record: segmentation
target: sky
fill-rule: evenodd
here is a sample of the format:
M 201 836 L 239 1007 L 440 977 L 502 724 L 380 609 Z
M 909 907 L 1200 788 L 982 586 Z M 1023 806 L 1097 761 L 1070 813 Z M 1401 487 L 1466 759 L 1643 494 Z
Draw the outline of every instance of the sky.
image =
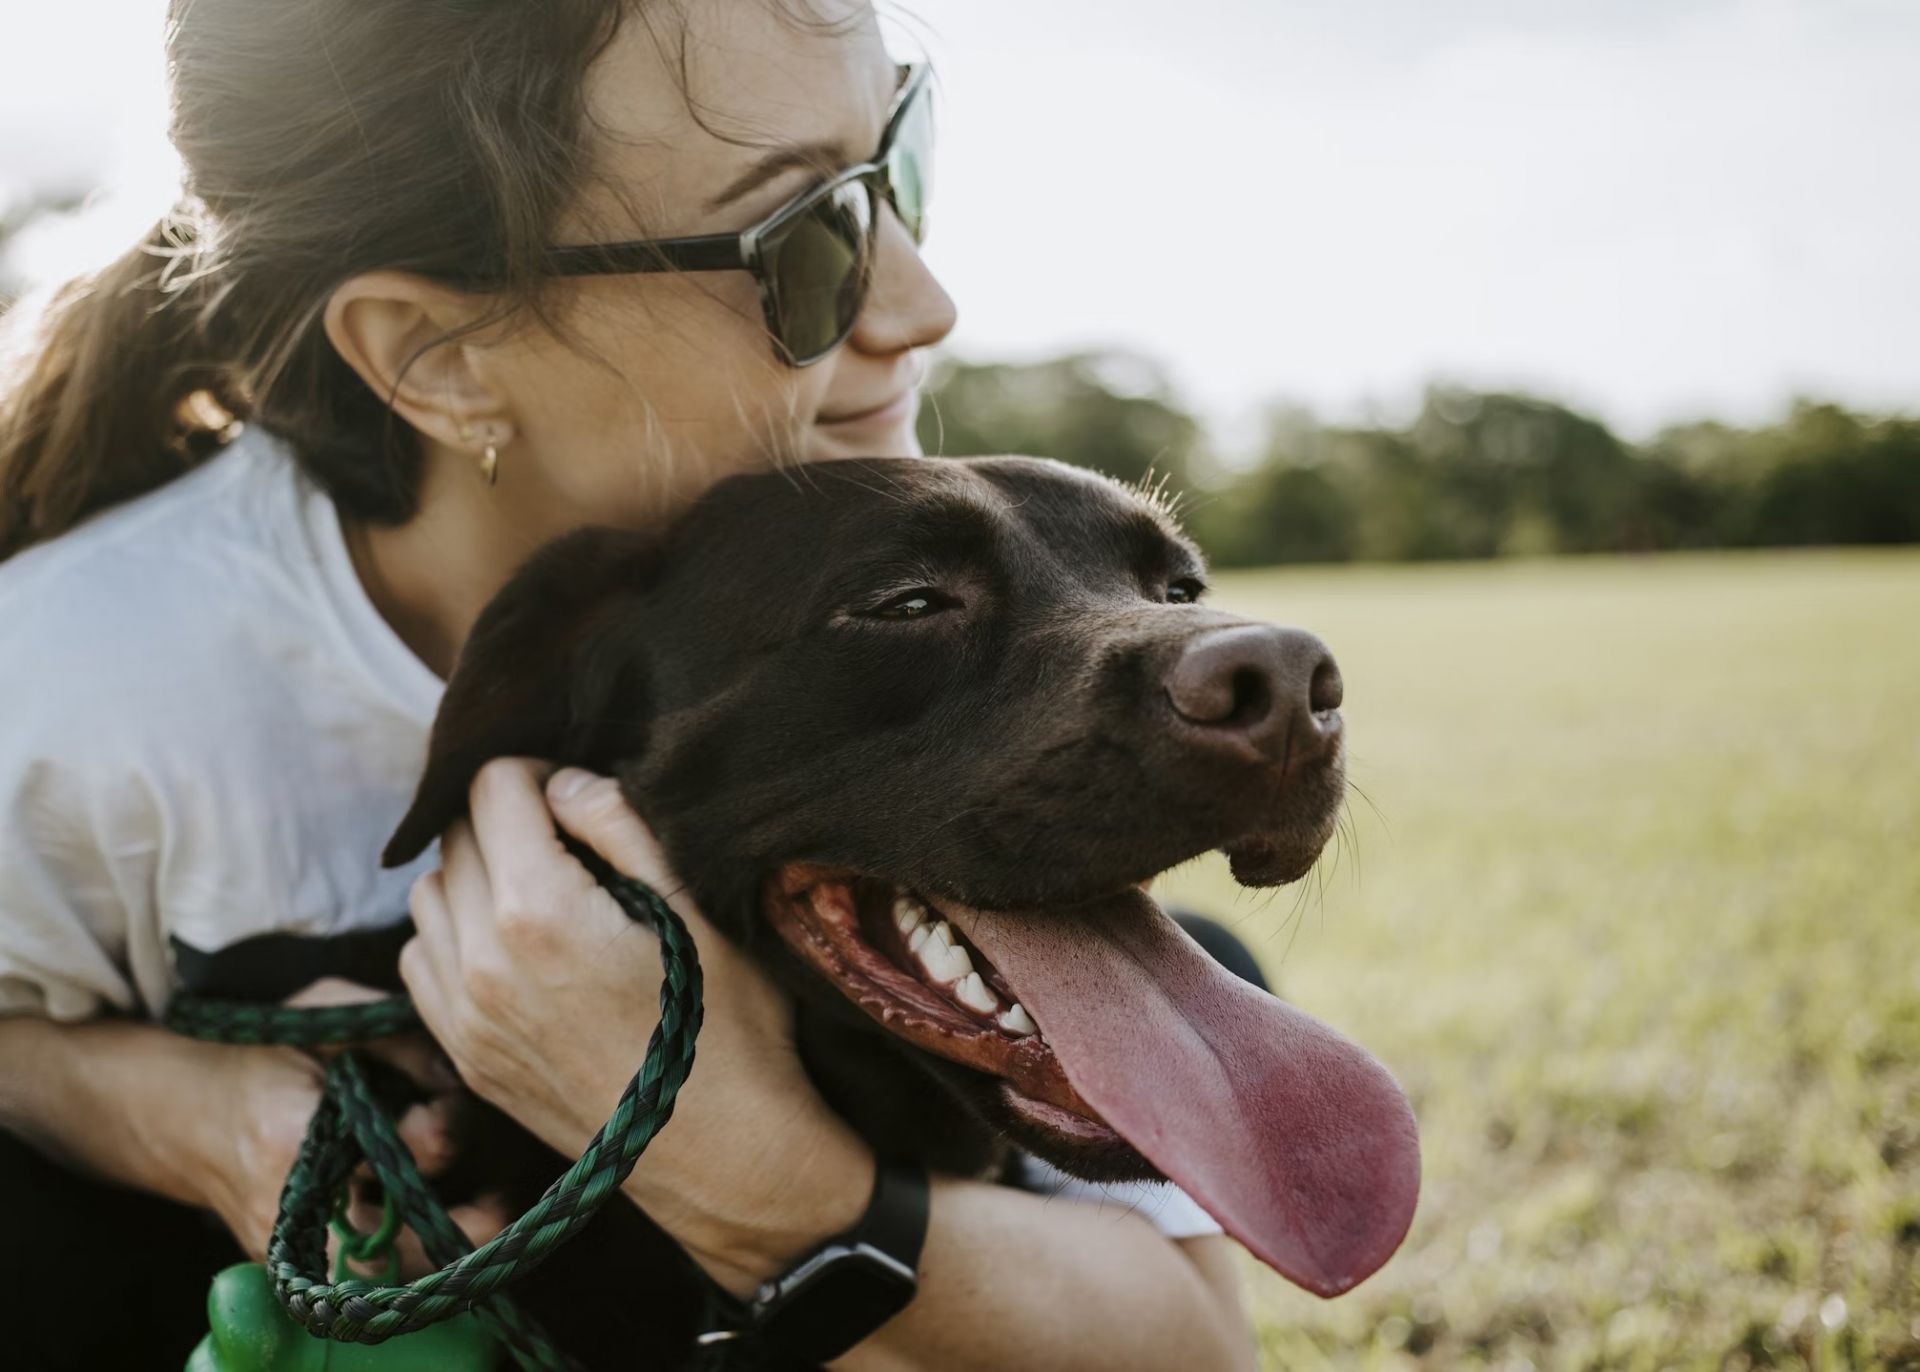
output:
M 953 350 L 972 358 L 1017 360 L 1081 348 L 1118 348 L 1156 357 L 1230 446 L 1271 403 L 1303 405 L 1336 420 L 1403 417 L 1429 382 L 1523 387 L 1594 412 L 1631 436 L 1699 415 L 1765 423 L 1801 393 L 1883 410 L 1920 410 L 1920 0 L 973 0 L 911 0 L 891 22 L 902 46 L 924 48 L 941 72 L 940 153 L 929 260 L 961 305 Z M 3 1 L 8 46 L 0 52 L 0 201 L 33 187 L 114 186 L 84 227 L 46 229 L 21 244 L 13 267 L 36 277 L 67 273 L 127 245 L 170 199 L 156 0 Z

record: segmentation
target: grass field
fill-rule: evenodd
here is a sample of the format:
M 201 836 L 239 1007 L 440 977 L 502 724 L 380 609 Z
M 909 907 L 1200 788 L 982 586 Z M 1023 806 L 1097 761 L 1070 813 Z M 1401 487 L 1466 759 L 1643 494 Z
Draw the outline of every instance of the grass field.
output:
M 1737 1369 L 1751 1367 L 1920 1369 L 1920 554 L 1745 554 L 1223 575 L 1216 603 L 1322 633 L 1345 671 L 1355 795 L 1350 833 L 1299 893 L 1244 895 L 1211 863 L 1183 870 L 1164 890 L 1233 920 L 1292 999 L 1370 1046 L 1407 1086 L 1422 1124 L 1425 1183 L 1411 1239 L 1390 1265 L 1350 1297 L 1323 1304 L 1259 1269 L 1251 1287 L 1268 1368 Z

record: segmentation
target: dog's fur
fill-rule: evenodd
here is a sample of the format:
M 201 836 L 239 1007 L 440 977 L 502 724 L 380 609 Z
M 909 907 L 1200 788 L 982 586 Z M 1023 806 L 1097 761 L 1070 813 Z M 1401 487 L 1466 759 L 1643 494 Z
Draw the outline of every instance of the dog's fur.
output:
M 1105 896 L 1213 848 L 1226 848 L 1241 879 L 1266 884 L 1301 875 L 1328 839 L 1343 789 L 1338 745 L 1304 765 L 1253 765 L 1236 750 L 1198 745 L 1169 709 L 1165 680 L 1198 635 L 1245 621 L 1175 599 L 1204 573 L 1200 557 L 1156 500 L 1050 461 L 1008 459 L 844 461 L 732 479 L 717 486 L 664 536 L 585 530 L 540 552 L 480 617 L 444 700 L 420 794 L 389 849 L 389 860 L 407 859 L 463 811 L 472 775 L 490 757 L 528 754 L 614 773 L 708 917 L 796 994 L 805 1062 L 828 1099 L 881 1151 L 920 1157 L 938 1170 L 984 1174 L 1003 1158 L 1005 1135 L 1085 1172 L 1151 1174 L 1139 1158 L 1076 1158 L 999 1114 L 982 1074 L 911 1047 L 883 1031 L 787 949 L 767 924 L 762 883 L 785 863 L 816 862 L 991 910 L 1034 910 Z M 684 1280 L 659 1253 L 657 1277 L 621 1265 L 626 1310 L 642 1282 L 664 1288 Z M 681 1338 L 687 1296 L 661 1288 L 658 1333 Z M 914 588 L 929 588 L 929 613 L 889 618 L 888 607 Z M 650 1367 L 626 1331 L 620 1361 Z

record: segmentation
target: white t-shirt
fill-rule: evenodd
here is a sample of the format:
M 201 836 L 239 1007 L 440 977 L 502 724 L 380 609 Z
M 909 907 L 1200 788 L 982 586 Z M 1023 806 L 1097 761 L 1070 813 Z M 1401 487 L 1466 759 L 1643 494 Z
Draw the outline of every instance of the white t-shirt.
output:
M 337 936 L 403 922 L 412 879 L 438 862 L 432 852 L 404 870 L 382 870 L 377 856 L 411 800 L 443 684 L 395 635 L 359 586 L 333 505 L 264 430 L 248 429 L 230 448 L 190 474 L 0 564 L 0 1014 L 29 1010 L 72 1021 L 110 1008 L 157 1017 L 176 988 L 218 989 L 235 973 L 207 960 L 256 936 L 288 936 L 228 955 L 227 964 L 270 984 L 305 970 L 297 985 L 261 984 L 260 994 L 286 993 L 338 967 L 327 945 Z
M 253 427 L 200 469 L 0 564 L 0 1011 L 82 1020 L 108 1009 L 155 1017 L 176 990 L 280 997 L 326 974 L 391 986 L 412 880 L 438 863 L 437 847 L 403 869 L 383 870 L 378 855 L 413 797 L 443 683 L 404 645 L 369 600 L 352 566 L 335 508 L 272 435 Z M 1174 1187 L 1094 1188 L 1039 1167 L 1033 1183 L 1146 1214 L 1170 1235 L 1217 1232 L 1215 1224 Z

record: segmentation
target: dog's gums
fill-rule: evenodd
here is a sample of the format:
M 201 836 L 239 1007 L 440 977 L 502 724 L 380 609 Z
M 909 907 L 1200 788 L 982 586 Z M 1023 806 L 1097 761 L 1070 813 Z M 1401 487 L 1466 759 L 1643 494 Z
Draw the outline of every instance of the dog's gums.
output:
M 1125 1148 L 1124 1142 L 1070 1084 L 1044 1033 L 1018 999 L 1018 992 L 968 939 L 917 896 L 882 881 L 791 863 L 767 884 L 768 918 L 790 947 L 878 1024 L 919 1049 L 1002 1081 L 1004 1104 L 1068 1147 Z

